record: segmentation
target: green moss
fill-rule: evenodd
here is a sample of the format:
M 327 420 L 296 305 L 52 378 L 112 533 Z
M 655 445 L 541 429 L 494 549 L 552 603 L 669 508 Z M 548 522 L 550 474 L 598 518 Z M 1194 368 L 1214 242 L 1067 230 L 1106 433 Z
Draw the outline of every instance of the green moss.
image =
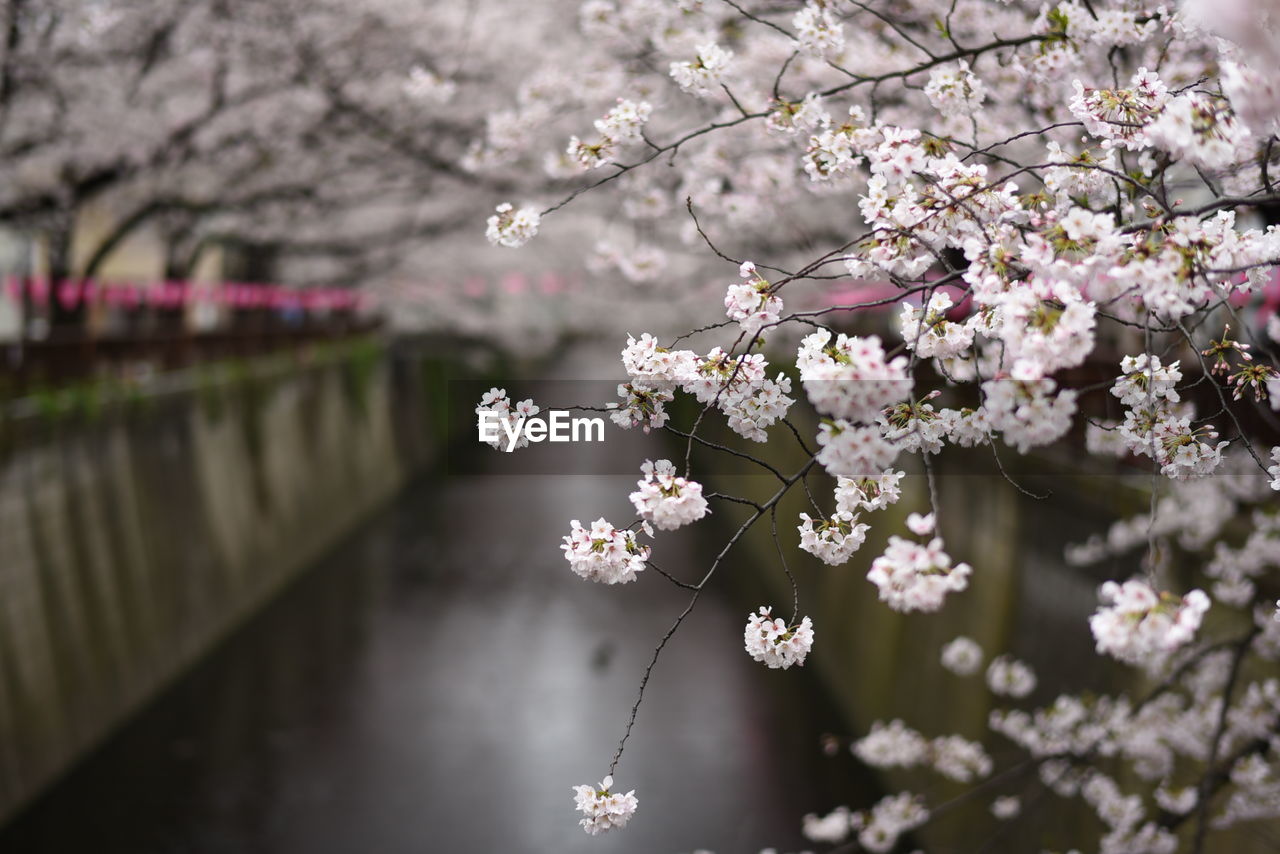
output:
M 370 389 L 384 359 L 385 349 L 381 341 L 371 338 L 356 340 L 340 355 L 344 391 L 350 404 L 363 416 L 367 416 L 369 409 Z
M 210 423 L 216 424 L 223 418 L 227 410 L 226 392 L 225 383 L 217 365 L 202 365 L 197 370 L 197 379 L 196 388 L 201 408 L 201 412 Z

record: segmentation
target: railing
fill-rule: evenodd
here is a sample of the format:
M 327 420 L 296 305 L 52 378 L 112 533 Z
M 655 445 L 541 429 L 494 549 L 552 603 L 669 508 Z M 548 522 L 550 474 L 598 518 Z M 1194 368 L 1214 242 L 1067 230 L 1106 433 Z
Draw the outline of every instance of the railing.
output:
M 24 338 L 0 344 L 0 396 L 15 396 L 99 378 L 128 381 L 213 360 L 249 357 L 362 335 L 379 325 L 377 320 L 360 310 L 366 301 L 358 290 L 343 288 L 296 288 L 267 284 L 177 282 L 111 283 L 88 280 L 49 281 L 40 277 L 6 276 L 0 290 L 14 305 L 22 306 Z M 206 329 L 188 328 L 188 312 L 215 311 L 219 325 Z M 102 329 L 104 317 L 112 327 Z
M 19 396 L 40 389 L 47 389 L 95 378 L 133 379 L 213 361 L 250 357 L 343 340 L 368 333 L 381 325 L 378 319 L 336 315 L 321 320 L 309 318 L 291 326 L 276 317 L 264 317 L 245 320 L 228 329 L 203 332 L 154 330 L 134 333 L 97 335 L 79 328 L 55 329 L 44 339 L 11 342 L 0 350 L 0 396 Z

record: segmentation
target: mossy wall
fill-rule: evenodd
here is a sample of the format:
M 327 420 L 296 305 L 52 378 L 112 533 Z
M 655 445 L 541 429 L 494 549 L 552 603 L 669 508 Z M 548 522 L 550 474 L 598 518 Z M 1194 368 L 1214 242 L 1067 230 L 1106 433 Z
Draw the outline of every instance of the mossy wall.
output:
M 0 455 L 0 822 L 41 789 L 385 499 L 421 460 L 430 441 L 422 436 L 422 384 L 411 380 L 420 368 L 393 366 L 382 346 L 367 341 L 358 353 L 344 351 L 306 364 L 252 363 L 202 373 L 192 387 L 57 417 L 49 407 L 6 420 Z

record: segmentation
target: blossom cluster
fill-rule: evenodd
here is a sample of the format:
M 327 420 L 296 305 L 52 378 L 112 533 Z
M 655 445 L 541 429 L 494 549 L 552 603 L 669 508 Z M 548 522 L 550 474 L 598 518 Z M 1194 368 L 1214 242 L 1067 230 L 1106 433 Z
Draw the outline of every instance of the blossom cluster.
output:
M 1180 598 L 1167 593 L 1158 593 L 1143 581 L 1130 580 L 1120 584 L 1109 581 L 1101 585 L 1100 596 L 1104 604 L 1090 619 L 1089 623 L 1100 654 L 1109 654 L 1125 662 L 1142 665 L 1155 663 L 1192 640 L 1210 603 L 1204 591 L 1194 590 Z
M 884 797 L 868 810 L 855 812 L 844 806 L 838 807 L 824 817 L 812 814 L 803 817 L 803 834 L 811 841 L 836 845 L 843 843 L 854 833 L 860 849 L 879 854 L 884 854 L 893 850 L 902 836 L 927 822 L 930 814 L 921 797 L 907 791 Z
M 619 98 L 617 104 L 602 118 L 595 121 L 594 125 L 599 137 L 591 142 L 584 141 L 575 136 L 570 137 L 566 154 L 584 169 L 592 169 L 610 162 L 616 155 L 621 146 L 641 139 L 644 126 L 653 111 L 651 105 L 643 101 L 638 102 Z
M 960 676 L 969 676 L 975 674 L 981 668 L 983 657 L 983 651 L 980 645 L 969 637 L 959 636 L 954 639 L 943 648 L 941 656 L 941 664 L 948 670 Z
M 917 611 L 931 612 L 940 609 L 948 593 L 962 591 L 967 588 L 971 567 L 964 562 L 953 564 L 950 557 L 943 549 L 942 539 L 936 537 L 925 543 L 918 543 L 896 536 L 891 536 L 885 552 L 873 561 L 867 577 L 879 590 L 879 598 L 895 610 L 904 612 Z
M 639 516 L 658 530 L 673 530 L 700 519 L 709 512 L 700 484 L 677 475 L 674 464 L 667 460 L 659 460 L 655 462 L 647 461 L 641 466 L 645 478 L 637 483 L 637 489 L 629 497 Z
M 670 65 L 670 76 L 683 91 L 698 96 L 710 95 L 714 88 L 720 85 L 733 58 L 733 52 L 722 48 L 713 42 L 708 42 L 697 46 L 694 59 L 686 61 L 673 61 Z
M 530 398 L 514 403 L 508 398 L 506 390 L 494 387 L 490 389 L 482 395 L 480 403 L 475 407 L 475 414 L 490 412 L 497 416 L 497 429 L 485 442 L 496 449 L 507 452 L 530 445 L 529 439 L 519 427 L 524 420 L 538 414 L 540 409 Z M 509 437 L 516 436 L 514 443 Z
M 634 530 L 616 528 L 601 517 L 595 521 L 589 529 L 582 526 L 578 520 L 571 520 L 571 532 L 563 538 L 564 542 L 561 548 L 574 573 L 585 579 L 606 584 L 618 584 L 634 581 L 638 572 L 643 571 L 651 551 L 650 547 L 638 544 Z
M 579 822 L 587 834 L 593 836 L 626 826 L 638 807 L 638 801 L 633 790 L 624 794 L 611 792 L 613 785 L 613 776 L 607 776 L 596 786 L 587 784 L 574 787 L 576 808 L 585 815 Z
M 904 476 L 903 472 L 887 469 L 878 474 L 859 477 L 838 476 L 834 492 L 835 512 L 825 517 L 811 517 L 806 511 L 799 514 L 800 548 L 814 555 L 828 565 L 842 565 L 862 546 L 871 527 L 869 523 L 860 521 L 863 513 L 882 509 L 896 502 L 901 496 L 900 482 Z M 823 461 L 825 449 L 816 456 L 819 462 Z M 847 468 L 863 469 L 864 465 L 855 465 Z
M 744 632 L 745 649 L 754 660 L 765 664 L 771 669 L 786 669 L 795 664 L 802 665 L 812 646 L 814 635 L 812 621 L 806 615 L 798 624 L 790 625 L 780 618 L 772 617 L 772 607 L 761 606 L 757 612 L 750 614 Z
M 1003 475 L 1030 496 L 999 455 L 1050 447 L 1115 456 L 1152 468 L 1148 511 L 1120 519 L 1067 554 L 1073 564 L 1121 556 L 1149 579 L 1105 582 L 1096 611 L 1077 620 L 1100 654 L 1143 667 L 1160 680 L 1149 694 L 1051 693 L 1055 680 L 1026 661 L 959 636 L 942 648 L 940 666 L 1014 703 L 1047 694 L 1046 707 L 992 711 L 988 727 L 1030 755 L 1044 788 L 1088 805 L 1102 829 L 1093 851 L 1173 852 L 1178 816 L 1215 828 L 1280 813 L 1280 684 L 1232 661 L 1280 659 L 1280 608 L 1259 601 L 1280 565 L 1280 444 L 1257 436 L 1280 408 L 1280 373 L 1260 334 L 1280 339 L 1269 289 L 1280 261 L 1280 228 L 1262 223 L 1279 172 L 1280 26 L 1272 3 L 1018 2 L 913 0 L 879 10 L 812 0 L 786 8 L 679 0 L 587 0 L 580 12 L 586 85 L 554 66 L 520 90 L 514 109 L 494 115 L 477 147 L 476 173 L 563 134 L 561 119 L 595 115 L 598 140 L 555 143 L 556 179 L 611 163 L 618 172 L 583 188 L 618 194 L 595 258 L 664 297 L 697 290 L 697 274 L 672 275 L 687 253 L 705 248 L 739 266 L 736 282 L 708 276 L 707 308 L 679 329 L 670 348 L 648 333 L 628 338 L 612 420 L 625 427 L 670 428 L 692 447 L 755 459 L 778 492 L 742 500 L 750 527 L 801 488 L 811 508 L 774 538 L 837 566 L 878 533 L 874 513 L 900 500 L 905 470 L 925 469 L 931 513 L 907 515 L 908 536 L 890 535 L 866 576 L 894 612 L 934 612 L 973 580 L 971 566 L 951 559 L 937 530 L 936 456 L 955 446 L 991 454 Z M 929 768 L 961 783 L 984 779 L 996 769 L 987 745 L 956 734 L 927 738 L 898 720 L 874 725 L 853 751 L 873 767 Z M 870 807 L 805 817 L 810 840 L 887 852 L 930 815 L 921 797 L 901 791 Z M 664 461 L 648 465 L 632 501 L 642 522 L 667 531 L 706 515 L 702 487 Z M 776 669 L 803 662 L 812 644 L 812 622 L 786 623 L 765 606 L 749 617 L 743 641 L 750 656 Z M 607 528 L 567 539 L 566 556 L 603 575 L 646 558 Z M 712 409 L 746 441 L 779 440 L 778 454 L 758 458 L 699 433 Z M 492 241 L 515 246 L 533 236 L 538 217 L 506 207 L 489 223 Z M 1211 601 L 1253 625 L 1251 634 L 1196 642 Z M 793 404 L 790 360 L 815 419 L 815 441 L 787 417 Z M 1157 591 L 1176 570 L 1175 549 L 1206 588 L 1181 596 Z M 693 397 L 701 412 L 687 433 L 669 421 L 677 394 Z M 989 799 L 990 820 L 1015 821 L 1024 807 L 1017 793 Z M 835 510 L 824 510 L 808 475 L 833 476 Z M 1211 810 L 1196 812 L 1204 787 L 1221 787 Z M 795 474 L 782 470 L 783 444 L 802 458 Z M 616 158 L 624 144 L 648 147 L 626 166 Z M 1212 339 L 1225 320 L 1248 328 Z
M 759 442 L 767 440 L 766 430 L 785 416 L 792 403 L 790 378 L 780 373 L 771 379 L 767 376 L 768 363 L 762 354 L 732 356 L 718 346 L 703 357 L 690 350 L 672 350 L 661 347 L 654 337 L 645 332 L 639 340 L 630 336 L 622 355 L 623 366 L 631 377 L 630 382 L 620 385 L 618 391 L 622 404 L 612 403 L 611 419 L 620 426 L 662 427 L 667 421 L 666 404 L 674 399 L 674 390 L 679 389 L 694 396 L 702 404 L 715 407 L 725 414 L 730 428 L 745 438 Z
M 784 302 L 770 291 L 771 286 L 769 282 L 758 275 L 755 265 L 749 261 L 743 263 L 740 268 L 740 274 L 744 282 L 730 285 L 725 297 L 726 312 L 729 318 L 738 322 L 745 333 L 749 335 L 756 335 L 764 325 L 778 322 Z
M 488 218 L 486 236 L 491 244 L 512 248 L 521 247 L 536 235 L 540 224 L 540 214 L 535 208 L 526 206 L 517 210 L 510 202 L 497 205 L 495 214 Z
M 863 544 L 870 525 L 857 522 L 857 515 L 844 511 L 837 511 L 828 518 L 812 518 L 806 513 L 800 513 L 801 524 L 798 528 L 800 535 L 799 545 L 804 550 L 814 555 L 830 566 L 844 564 Z
M 911 381 L 906 373 L 907 359 L 901 356 L 888 361 L 878 336 L 853 337 L 840 333 L 833 340 L 830 331 L 821 330 L 806 336 L 799 349 L 796 361 L 802 384 L 811 404 L 820 413 L 850 422 L 874 422 L 883 408 L 899 402 L 911 391 Z
M 980 744 L 955 735 L 941 736 L 931 740 L 906 726 L 900 719 L 886 724 L 877 721 L 866 736 L 853 743 L 851 750 L 863 763 L 877 768 L 930 766 L 938 773 L 956 782 L 968 782 L 988 776 L 994 767 L 991 759 Z
M 1210 474 L 1219 468 L 1227 442 L 1214 442 L 1218 435 L 1211 427 L 1193 425 L 1194 410 L 1188 405 L 1181 405 L 1176 385 L 1182 377 L 1179 361 L 1163 366 L 1158 356 L 1145 354 L 1126 356 L 1121 363 L 1121 373 L 1111 391 L 1126 407 L 1124 422 L 1113 427 L 1118 433 L 1120 449 L 1151 458 L 1160 464 L 1162 474 L 1175 479 Z

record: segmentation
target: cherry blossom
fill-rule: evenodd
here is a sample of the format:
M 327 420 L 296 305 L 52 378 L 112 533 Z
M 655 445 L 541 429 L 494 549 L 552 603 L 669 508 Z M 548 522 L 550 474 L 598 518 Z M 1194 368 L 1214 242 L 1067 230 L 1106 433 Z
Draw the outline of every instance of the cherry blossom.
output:
M 929 813 L 920 797 L 909 792 L 902 792 L 895 795 L 887 796 L 872 807 L 869 814 L 858 813 L 853 820 L 858 842 L 866 850 L 882 854 L 893 849 L 902 835 L 928 821 Z
M 693 95 L 706 96 L 721 82 L 728 66 L 733 58 L 733 52 L 723 49 L 713 42 L 707 42 L 697 46 L 695 59 L 687 61 L 673 61 L 670 65 L 670 75 L 681 89 Z
M 993 800 L 990 807 L 991 814 L 1000 820 L 1007 821 L 1016 818 L 1021 812 L 1021 801 L 1018 797 L 1012 796 L 1002 796 Z
M 834 418 L 857 422 L 874 421 L 881 409 L 902 399 L 910 390 L 911 382 L 906 373 L 907 360 L 904 356 L 887 361 L 880 339 L 874 335 L 864 338 L 837 335 L 833 342 L 830 332 L 820 331 L 807 336 L 801 345 L 796 362 L 804 389 L 816 410 Z
M 1025 663 L 1006 655 L 1000 655 L 989 664 L 986 676 L 988 686 L 994 693 L 1019 698 L 1029 695 L 1035 688 L 1037 681 L 1034 671 Z
M 505 453 L 529 446 L 530 442 L 528 438 L 520 428 L 523 421 L 537 414 L 541 409 L 529 398 L 513 404 L 507 396 L 506 390 L 495 387 L 484 393 L 479 404 L 475 409 L 476 414 L 493 413 L 497 418 L 494 429 L 485 443 Z M 513 443 L 511 435 L 516 437 Z
M 852 814 L 848 807 L 841 806 L 824 816 L 820 816 L 811 813 L 804 816 L 802 820 L 802 833 L 809 841 L 838 845 L 847 839 L 852 828 Z
M 1274 5 L 1247 0 L 1162 6 L 1114 0 L 1041 4 L 984 0 L 877 7 L 812 0 L 785 8 L 758 4 L 592 0 L 580 8 L 582 84 L 554 61 L 485 127 L 476 164 L 552 162 L 555 180 L 571 182 L 555 215 L 571 202 L 598 231 L 598 273 L 645 283 L 659 301 L 676 292 L 698 296 L 676 325 L 628 335 L 617 399 L 607 405 L 616 424 L 669 433 L 684 451 L 744 462 L 769 483 L 768 491 L 716 492 L 746 518 L 731 547 L 764 519 L 780 559 L 763 559 L 802 594 L 784 556 L 797 546 L 829 565 L 845 564 L 870 539 L 888 537 L 866 576 L 892 611 L 933 613 L 982 577 L 947 553 L 936 528 L 962 491 L 936 481 L 956 459 L 987 458 L 1028 502 L 1040 492 L 1017 473 L 1045 462 L 1101 457 L 1105 471 L 1132 472 L 1133 510 L 1104 521 L 1064 555 L 1070 564 L 1130 567 L 1146 576 L 1102 584 L 1099 604 L 1052 628 L 1093 640 L 1097 653 L 1149 669 L 1153 683 L 1096 684 L 1053 694 L 1041 709 L 995 708 L 987 728 L 1033 760 L 1031 774 L 1054 795 L 1079 801 L 1099 819 L 1080 850 L 1172 852 L 1192 824 L 1199 838 L 1240 821 L 1280 815 L 1275 733 L 1280 717 L 1280 684 L 1255 664 L 1280 660 L 1280 604 L 1262 600 L 1280 560 L 1280 448 L 1266 431 L 1280 405 L 1272 283 L 1280 260 L 1280 229 L 1274 225 L 1280 66 Z M 872 767 L 931 771 L 970 786 L 1001 771 L 1003 752 L 965 732 L 922 736 L 902 716 L 855 739 L 852 751 Z M 899 790 L 880 800 L 802 819 L 809 840 L 885 852 L 931 816 L 921 797 Z M 1024 701 L 1042 682 L 1029 663 L 959 636 L 941 649 L 940 666 L 961 677 L 983 673 L 992 695 Z M 750 616 L 743 640 L 752 657 L 776 668 L 803 661 L 813 639 L 808 617 L 788 625 L 767 607 Z M 632 501 L 657 526 L 678 476 L 656 463 Z M 983 793 L 995 821 L 1018 819 L 1025 792 Z M 533 235 L 509 208 L 495 230 L 517 243 Z M 880 513 L 917 489 L 928 494 L 917 513 Z M 789 500 L 803 501 L 794 530 L 776 517 Z M 672 578 L 696 597 L 724 560 L 714 559 L 699 585 Z M 693 500 L 669 518 L 673 526 L 703 515 Z M 726 284 L 715 271 L 726 260 L 739 265 L 739 280 Z M 1186 596 L 1158 592 L 1173 576 L 1185 583 Z M 1235 613 L 1201 625 L 1210 605 Z M 1059 687 L 1054 673 L 1043 672 L 1043 693 Z
M 885 438 L 877 427 L 867 426 L 856 426 L 842 419 L 824 421 L 820 426 L 817 440 L 820 450 L 815 459 L 831 474 L 849 478 L 866 476 L 887 469 L 899 455 L 899 447 Z
M 887 470 L 877 476 L 860 478 L 838 477 L 834 495 L 838 511 L 853 514 L 863 511 L 873 511 L 882 509 L 897 502 L 901 496 L 901 482 L 905 474 L 900 471 Z
M 597 785 L 581 785 L 574 787 L 576 808 L 585 815 L 579 823 L 589 835 L 595 836 L 608 831 L 625 827 L 636 811 L 638 803 L 633 790 L 623 794 L 611 793 L 614 782 L 612 776 L 607 776 Z
M 910 513 L 906 521 L 907 527 L 914 534 L 921 537 L 926 536 L 934 532 L 936 525 L 935 517 L 933 513 L 926 514 Z
M 838 53 L 844 48 L 845 40 L 842 26 L 835 17 L 830 6 L 822 0 L 809 0 L 802 9 L 795 14 L 791 21 L 797 32 L 797 40 L 807 52 L 820 57 Z
M 786 669 L 795 664 L 802 665 L 812 645 L 814 633 L 811 620 L 807 616 L 794 625 L 789 625 L 780 618 L 772 617 L 772 607 L 761 606 L 757 613 L 750 614 L 744 633 L 745 648 L 754 660 L 765 664 L 771 669 Z
M 521 247 L 537 234 L 540 218 L 538 211 L 530 207 L 523 207 L 517 210 L 509 203 L 504 203 L 497 206 L 495 214 L 489 218 L 486 236 L 490 243 L 511 248 Z
M 801 524 L 798 528 L 800 535 L 799 545 L 804 550 L 814 555 L 829 565 L 839 565 L 847 562 L 850 556 L 859 549 L 865 540 L 866 533 L 870 528 L 869 524 L 859 523 L 857 515 L 843 511 L 838 511 L 829 518 L 812 518 L 806 513 L 800 513 Z
M 967 116 L 979 109 L 986 97 L 986 87 L 972 72 L 968 63 L 962 60 L 953 68 L 939 67 L 932 72 L 924 91 L 935 108 L 946 116 Z
M 970 638 L 963 636 L 959 636 L 954 639 L 943 648 L 941 656 L 941 663 L 946 669 L 960 676 L 969 676 L 975 674 L 981 668 L 983 657 L 982 648 Z
M 943 550 L 942 540 L 936 537 L 926 544 L 919 544 L 891 535 L 885 553 L 873 560 L 867 579 L 878 587 L 880 599 L 896 611 L 937 611 L 948 593 L 961 591 L 967 588 L 971 569 L 967 563 L 952 564 L 950 557 Z
M 1090 625 L 1099 653 L 1108 654 L 1132 664 L 1152 664 L 1192 640 L 1210 603 L 1208 598 L 1201 590 L 1194 590 L 1180 598 L 1167 593 L 1156 593 L 1145 581 L 1129 580 L 1120 585 L 1109 581 L 1102 585 L 1099 595 L 1104 604 L 1090 619 Z
M 658 530 L 673 530 L 698 520 L 709 512 L 700 484 L 676 475 L 676 468 L 668 459 L 655 462 L 646 461 L 641 467 L 645 477 L 637 483 L 638 489 L 629 496 L 639 516 Z
M 899 767 L 908 768 L 919 765 L 927 761 L 930 745 L 924 736 L 908 727 L 900 720 L 894 720 L 887 724 L 876 721 L 868 734 L 851 745 L 851 752 L 862 762 L 872 767 L 881 768 Z
M 755 335 L 767 324 L 777 322 L 783 309 L 783 301 L 769 292 L 770 283 L 757 274 L 755 265 L 750 261 L 742 263 L 740 272 L 744 283 L 730 285 L 725 298 L 726 313 L 730 319 L 737 321 L 746 334 Z
M 590 529 L 585 528 L 576 520 L 571 521 L 571 532 L 563 538 L 565 542 L 561 547 L 572 570 L 584 579 L 607 584 L 620 584 L 636 580 L 636 573 L 643 571 L 651 549 L 637 543 L 634 531 L 616 528 L 601 517 L 593 523 Z
M 745 520 L 730 546 L 763 521 L 778 548 L 762 561 L 787 583 L 784 553 L 797 547 L 835 566 L 873 538 L 888 537 L 866 576 L 893 611 L 932 613 L 981 577 L 946 553 L 936 525 L 963 491 L 934 483 L 954 458 L 990 458 L 1023 499 L 1039 493 L 1018 474 L 1045 461 L 1094 456 L 1132 477 L 1133 510 L 1100 523 L 1065 555 L 1070 563 L 1146 573 L 1101 585 L 1100 602 L 1052 626 L 1092 640 L 1098 653 L 1150 670 L 1151 681 L 1072 687 L 1035 709 L 994 709 L 988 729 L 1033 761 L 1033 781 L 1095 813 L 1097 833 L 1080 850 L 1166 852 L 1240 822 L 1280 816 L 1280 684 L 1267 669 L 1280 659 L 1280 605 L 1270 599 L 1280 561 L 1280 451 L 1271 429 L 1280 404 L 1274 281 L 1280 258 L 1276 179 L 1280 172 L 1280 20 L 1274 0 L 1094 0 L 783 4 L 593 0 L 510 11 L 406 2 L 221 4 L 46 2 L 10 16 L 0 99 L 0 139 L 10 180 L 0 183 L 0 222 L 40 238 L 50 279 L 92 276 L 139 222 L 164 225 L 166 255 L 196 263 L 206 245 L 249 243 L 286 259 L 315 249 L 355 261 L 281 260 L 290 281 L 377 277 L 390 255 L 470 221 L 494 246 L 527 252 L 468 255 L 467 263 L 539 267 L 543 253 L 589 274 L 591 285 L 546 306 L 539 326 L 529 304 L 473 298 L 469 315 L 437 293 L 388 303 L 389 322 L 431 315 L 452 334 L 504 341 L 523 356 L 581 334 L 626 341 L 604 409 L 615 424 L 670 439 L 673 459 L 718 454 L 753 467 L 768 487 L 706 490 L 666 460 L 645 463 L 631 502 L 640 518 L 629 528 L 573 522 L 561 548 L 576 575 L 609 585 L 634 581 L 651 554 L 637 537 L 701 520 L 713 499 L 734 502 Z M 957 733 L 926 737 L 897 718 L 854 741 L 854 753 L 873 767 L 927 770 L 969 785 L 998 772 L 997 750 Z M 802 821 L 809 839 L 885 852 L 931 817 L 922 797 L 901 791 Z M 984 672 L 992 694 L 1022 701 L 1039 683 L 1029 664 L 960 636 L 942 648 L 940 666 L 960 676 Z M 813 642 L 810 618 L 789 625 L 763 606 L 743 632 L 747 652 L 773 669 L 803 662 Z M 613 795 L 611 779 L 574 789 L 589 834 L 627 824 L 635 794 Z M 475 408 L 507 429 L 541 410 L 495 385 Z M 386 276 L 454 265 L 442 240 Z M 1016 818 L 1022 795 L 982 792 L 996 820 Z M 725 561 L 716 559 L 692 582 L 670 577 L 694 602 Z M 85 223 L 105 212 L 120 217 L 100 239 Z M 928 514 L 884 512 L 906 494 Z M 738 264 L 738 280 L 726 284 L 722 264 Z M 799 523 L 776 524 L 782 507 Z

